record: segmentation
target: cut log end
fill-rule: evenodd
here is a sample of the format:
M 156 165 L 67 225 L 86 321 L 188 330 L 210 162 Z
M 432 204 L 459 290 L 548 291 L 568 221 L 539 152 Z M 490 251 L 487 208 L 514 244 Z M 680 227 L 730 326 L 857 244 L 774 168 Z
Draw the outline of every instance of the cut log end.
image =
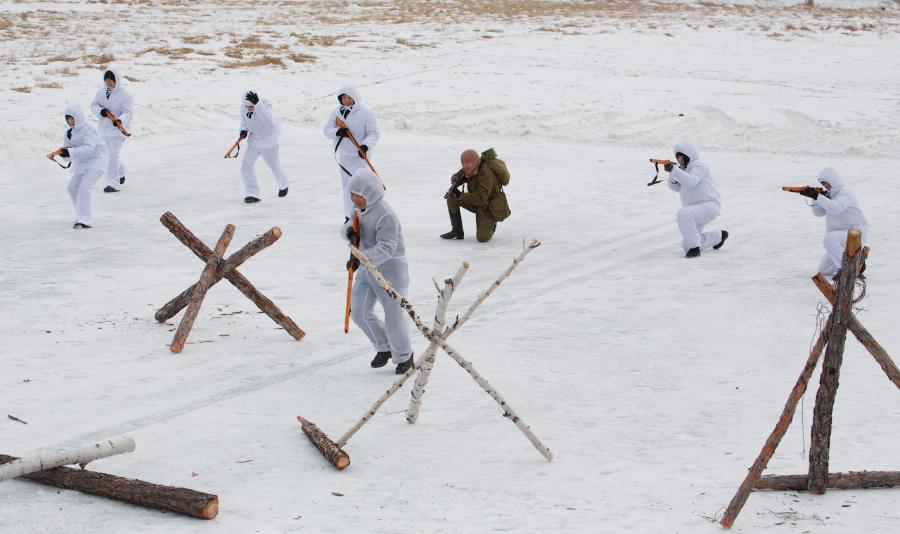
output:
M 214 496 L 207 505 L 203 507 L 200 513 L 200 518 L 210 520 L 208 519 L 213 519 L 218 515 L 219 504 L 218 497 Z
M 282 233 L 281 229 L 278 227 L 272 227 L 271 231 L 273 235 L 276 239 L 281 237 Z
M 848 258 L 854 258 L 861 248 L 861 230 L 852 227 L 848 232 L 845 253 Z

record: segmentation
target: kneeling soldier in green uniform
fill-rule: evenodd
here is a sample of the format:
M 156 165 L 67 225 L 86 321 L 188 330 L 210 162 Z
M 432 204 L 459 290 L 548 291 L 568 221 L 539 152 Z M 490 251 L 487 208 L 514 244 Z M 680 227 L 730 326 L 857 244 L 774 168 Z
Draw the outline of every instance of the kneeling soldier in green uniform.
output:
M 480 155 L 475 150 L 469 149 L 460 154 L 462 168 L 451 177 L 451 187 L 445 196 L 452 228 L 449 232 L 440 236 L 445 239 L 463 239 L 464 235 L 460 207 L 476 214 L 476 237 L 479 242 L 486 242 L 491 239 L 496 229 L 496 223 L 504 220 L 511 214 L 503 187 L 508 184 L 510 176 L 505 163 L 496 157 L 496 152 L 490 148 Z M 461 192 L 458 188 L 465 185 L 467 192 Z

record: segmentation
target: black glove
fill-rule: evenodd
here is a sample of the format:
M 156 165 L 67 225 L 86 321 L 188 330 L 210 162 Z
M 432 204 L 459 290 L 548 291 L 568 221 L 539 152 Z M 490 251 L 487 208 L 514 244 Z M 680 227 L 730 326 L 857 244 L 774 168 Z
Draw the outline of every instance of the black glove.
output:
M 346 269 L 349 270 L 352 268 L 353 272 L 354 271 L 358 270 L 360 266 L 360 262 L 358 258 L 354 256 L 350 256 L 352 257 L 347 261 L 346 265 Z
M 664 170 L 667 172 L 671 172 L 674 168 L 674 163 L 670 162 L 665 164 L 664 165 Z
M 60 154 L 62 157 L 71 157 L 67 148 L 61 148 L 60 151 L 61 151 Z
M 259 99 L 256 93 L 252 91 L 248 91 L 245 95 L 245 99 L 255 105 L 259 102 Z
M 352 243 L 356 244 L 359 236 L 355 229 L 354 230 L 353 226 L 348 226 L 346 230 L 346 234 L 345 234 L 348 240 Z
M 367 145 L 361 145 L 358 154 L 361 159 L 366 159 L 365 155 L 369 149 Z
M 102 108 L 101 109 L 100 115 L 103 117 L 108 117 L 109 113 L 108 109 Z
M 810 199 L 816 200 L 819 194 L 816 190 L 815 188 L 807 186 L 803 191 L 802 190 L 799 194 L 805 197 L 812 198 Z
M 455 198 L 458 199 L 460 198 L 462 193 L 461 192 L 459 189 L 453 189 L 449 194 Z
M 342 127 L 337 130 L 336 135 L 336 136 L 340 138 L 344 137 L 348 137 L 348 129 Z
M 248 135 L 248 131 L 247 130 L 244 130 L 240 131 L 240 139 L 244 139 L 247 138 Z

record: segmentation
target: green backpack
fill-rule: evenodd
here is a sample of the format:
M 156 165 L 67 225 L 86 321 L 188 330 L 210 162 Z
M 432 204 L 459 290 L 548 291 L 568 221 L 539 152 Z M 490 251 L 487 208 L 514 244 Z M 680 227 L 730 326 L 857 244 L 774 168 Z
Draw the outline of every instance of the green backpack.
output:
M 493 194 L 489 201 L 489 210 L 493 219 L 498 222 L 502 221 L 509 217 L 511 213 L 503 187 L 509 184 L 510 175 L 505 163 L 497 157 L 496 151 L 491 147 L 481 154 L 482 160 L 487 166 L 487 167 L 495 176 L 499 185 Z
M 486 163 L 488 168 L 495 174 L 498 182 L 501 186 L 505 186 L 509 184 L 510 179 L 510 175 L 505 163 L 497 157 L 496 151 L 492 148 L 489 148 L 481 154 L 482 161 Z

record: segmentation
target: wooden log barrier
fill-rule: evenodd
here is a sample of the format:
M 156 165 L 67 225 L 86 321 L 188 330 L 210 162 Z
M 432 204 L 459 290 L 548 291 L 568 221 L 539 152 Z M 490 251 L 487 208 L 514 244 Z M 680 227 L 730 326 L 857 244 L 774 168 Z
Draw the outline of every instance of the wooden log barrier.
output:
M 301 425 L 301 429 L 327 460 L 339 470 L 343 470 L 350 465 L 350 459 L 348 454 L 344 451 L 313 423 L 301 416 L 296 416 Z
M 863 471 L 861 472 L 837 473 L 829 473 L 827 487 L 833 489 L 862 489 L 900 486 L 900 472 L 882 471 Z M 754 489 L 789 491 L 806 491 L 808 486 L 808 475 L 769 475 L 761 477 L 754 485 Z
M 63 467 L 57 467 L 49 470 L 40 471 L 25 475 L 21 478 L 38 483 L 77 491 L 141 506 L 182 514 L 203 519 L 213 519 L 218 513 L 218 496 L 184 488 L 159 485 L 135 479 L 129 479 L 99 472 Z M 0 454 L 0 464 L 16 461 L 16 457 Z

